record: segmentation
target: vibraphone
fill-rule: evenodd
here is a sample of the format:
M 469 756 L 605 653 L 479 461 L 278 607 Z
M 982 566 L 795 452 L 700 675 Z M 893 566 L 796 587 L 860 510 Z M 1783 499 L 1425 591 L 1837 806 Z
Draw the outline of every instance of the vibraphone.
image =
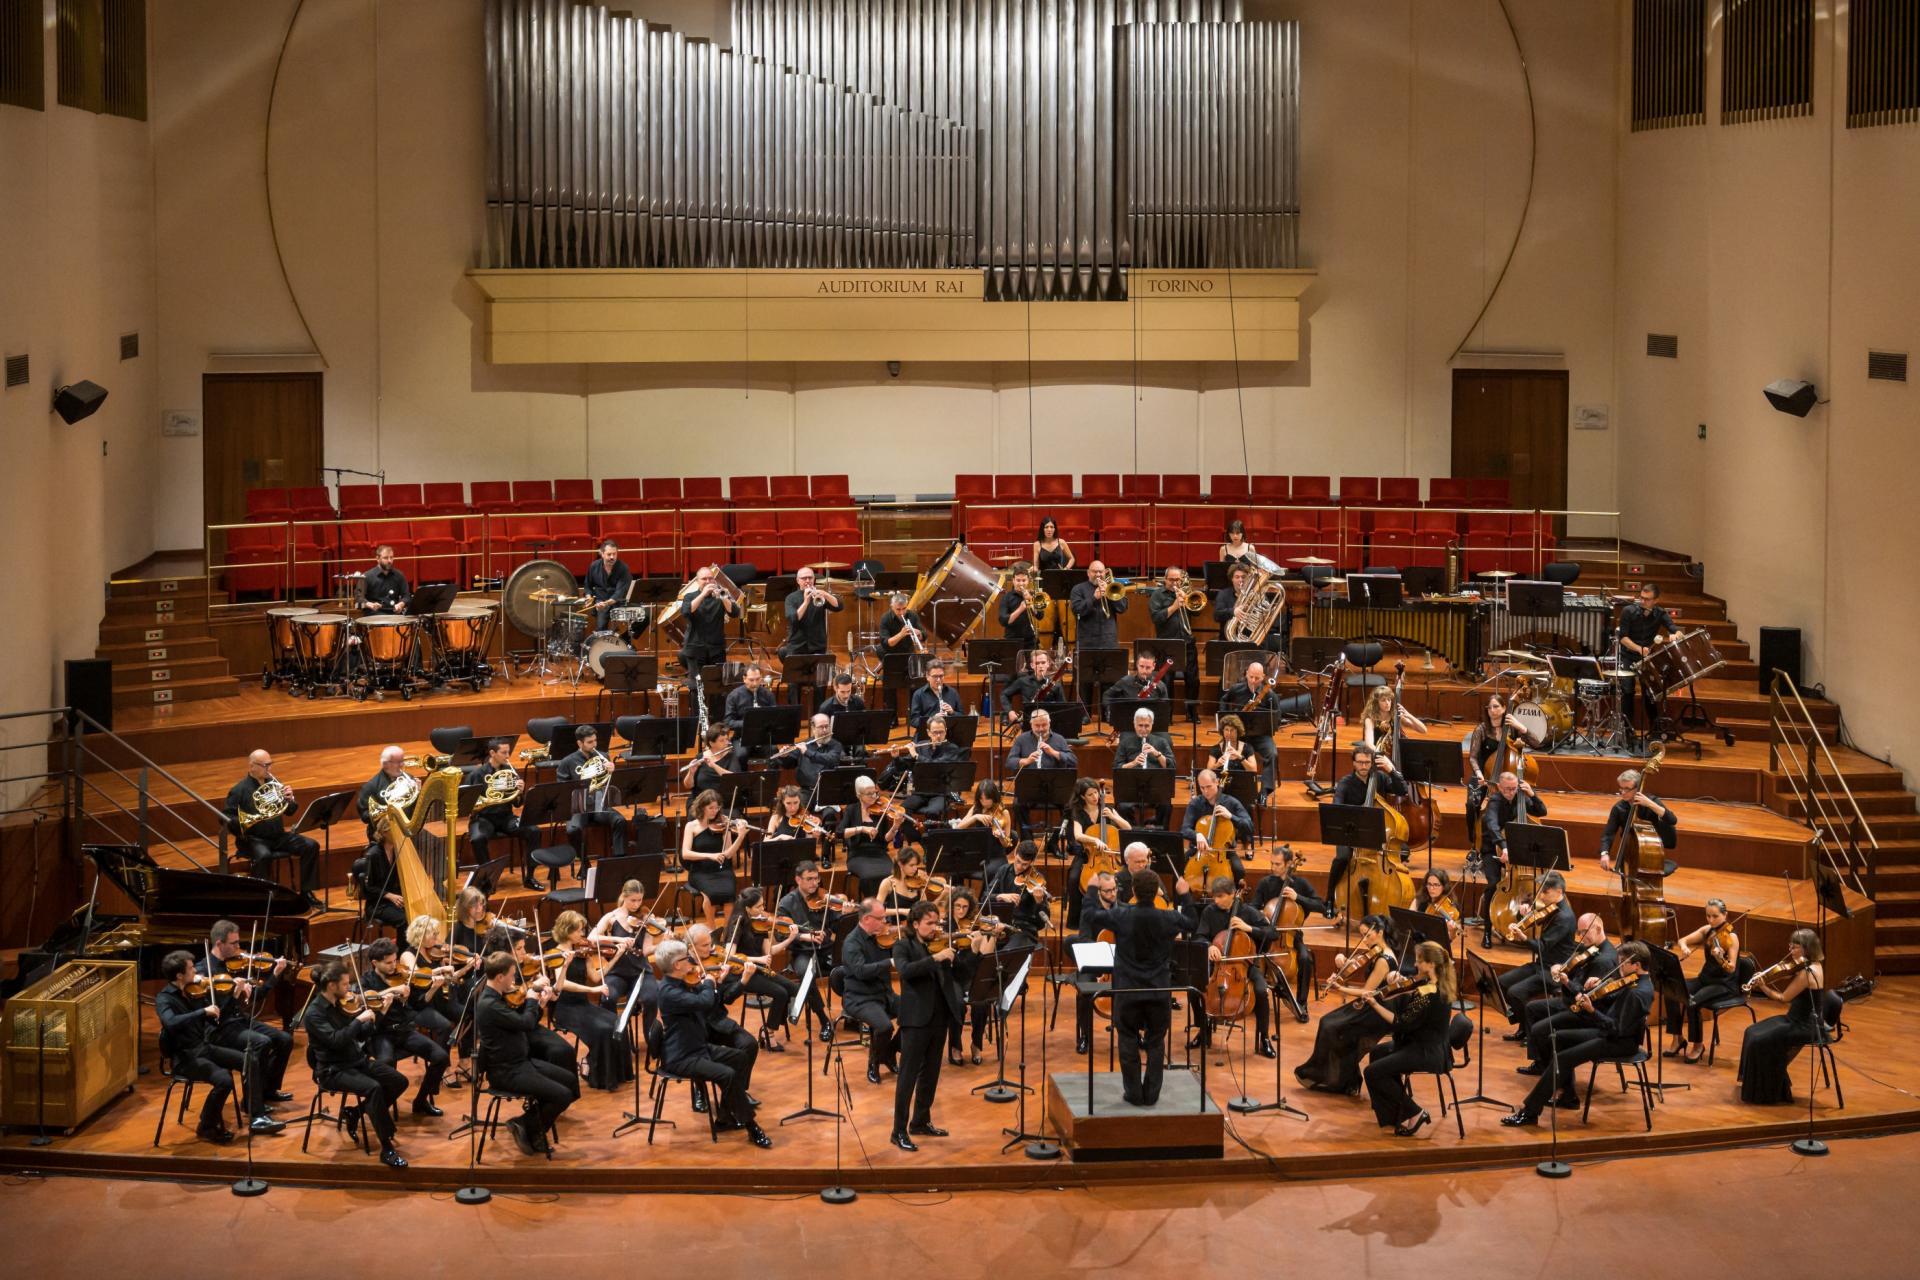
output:
M 1602 653 L 1610 638 L 1611 609 L 1604 596 L 1568 596 L 1562 614 L 1555 616 L 1510 613 L 1503 601 L 1487 605 L 1478 620 L 1475 655 L 1497 650 L 1531 648 L 1569 650 L 1592 656 Z
M 1602 596 L 1570 597 L 1561 616 L 1545 616 L 1510 613 L 1504 602 L 1464 597 L 1416 599 L 1393 608 L 1373 607 L 1338 598 L 1313 601 L 1308 613 L 1308 634 L 1354 640 L 1394 641 L 1437 653 L 1456 669 L 1467 669 L 1485 653 L 1501 649 L 1535 647 L 1600 654 L 1609 640 L 1612 610 Z

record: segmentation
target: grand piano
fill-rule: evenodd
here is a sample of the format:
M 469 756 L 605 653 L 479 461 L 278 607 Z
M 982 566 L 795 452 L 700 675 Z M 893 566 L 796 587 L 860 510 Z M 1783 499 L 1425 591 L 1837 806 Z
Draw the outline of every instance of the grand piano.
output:
M 211 925 L 222 918 L 236 922 L 246 939 L 258 927 L 261 949 L 299 961 L 307 954 L 306 916 L 301 894 L 271 881 L 248 875 L 162 867 L 143 849 L 129 845 L 85 845 L 82 851 L 106 881 L 118 888 L 135 907 L 138 914 L 108 914 L 81 908 L 40 946 L 21 953 L 19 987 L 37 980 L 55 957 L 136 960 L 141 980 L 159 979 L 159 961 L 170 950 L 185 949 L 201 957 Z

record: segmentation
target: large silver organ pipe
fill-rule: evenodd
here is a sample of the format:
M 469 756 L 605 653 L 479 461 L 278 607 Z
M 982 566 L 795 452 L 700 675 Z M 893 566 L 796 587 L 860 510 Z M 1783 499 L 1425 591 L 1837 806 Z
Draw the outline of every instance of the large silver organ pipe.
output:
M 1129 266 L 1193 269 L 1298 265 L 1298 24 L 1244 21 L 1239 0 L 731 0 L 731 49 L 575 0 L 488 0 L 485 12 L 489 130 L 487 264 L 502 267 L 982 268 L 991 298 L 1122 298 Z

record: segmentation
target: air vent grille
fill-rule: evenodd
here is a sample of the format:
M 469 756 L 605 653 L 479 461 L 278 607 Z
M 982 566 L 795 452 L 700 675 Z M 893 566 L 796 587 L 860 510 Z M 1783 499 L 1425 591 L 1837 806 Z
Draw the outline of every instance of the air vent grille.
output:
M 1677 359 L 1678 349 L 1678 335 L 1649 333 L 1646 340 L 1646 351 L 1648 356 L 1672 359 Z
M 24 354 L 5 357 L 5 387 L 9 389 L 27 384 L 30 380 L 29 357 Z
M 133 359 L 138 357 L 140 352 L 140 341 L 138 333 L 122 334 L 119 340 L 120 350 L 120 359 L 124 361 Z
M 1909 359 L 1906 352 L 1868 351 L 1868 379 L 1904 383 L 1908 381 L 1907 364 Z

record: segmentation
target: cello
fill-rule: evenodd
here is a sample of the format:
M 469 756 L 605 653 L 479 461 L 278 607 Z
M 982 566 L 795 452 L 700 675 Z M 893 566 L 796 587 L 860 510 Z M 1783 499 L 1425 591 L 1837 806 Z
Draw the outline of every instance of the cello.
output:
M 1220 952 L 1221 959 L 1215 961 L 1202 1004 L 1209 1019 L 1237 1022 L 1244 1018 L 1257 996 L 1252 983 L 1251 965 L 1257 962 L 1261 954 L 1261 946 L 1247 929 L 1233 927 L 1235 917 L 1230 915 L 1230 924 L 1212 939 L 1212 946 Z M 1229 911 L 1237 911 L 1241 896 L 1236 888 Z
M 1421 785 L 1410 782 L 1411 794 L 1407 800 L 1393 805 L 1401 814 L 1406 828 L 1406 839 L 1408 846 L 1424 845 L 1438 836 L 1441 823 L 1438 809 L 1430 788 L 1422 794 Z M 1403 765 L 1402 685 L 1404 676 L 1404 662 L 1396 665 L 1396 679 L 1393 691 L 1390 716 L 1390 729 L 1386 739 L 1386 750 L 1398 769 Z
M 1527 915 L 1521 904 L 1530 904 L 1536 893 L 1541 871 L 1538 867 L 1500 864 L 1504 867 L 1502 883 L 1507 891 L 1496 894 L 1488 915 L 1488 929 L 1497 937 L 1506 938 L 1510 928 Z M 1526 756 L 1524 741 L 1516 742 L 1509 736 L 1495 759 L 1502 764 L 1501 772 L 1513 772 L 1525 782 L 1523 770 L 1534 763 Z M 1525 792 L 1516 792 L 1520 802 L 1513 823 L 1524 826 L 1530 819 Z M 1509 746 L 1515 754 L 1511 765 L 1507 764 Z M 1495 798 L 1490 794 L 1487 803 L 1491 805 Z
M 1096 801 L 1098 818 L 1092 834 L 1100 841 L 1102 849 L 1090 848 L 1079 878 L 1079 887 L 1082 895 L 1087 893 L 1093 879 L 1101 873 L 1117 874 L 1122 868 L 1120 832 L 1114 827 L 1108 817 L 1107 786 L 1104 781 L 1099 784 Z
M 1640 770 L 1641 778 L 1628 801 L 1628 815 L 1609 857 L 1613 869 L 1621 875 L 1620 933 L 1624 939 L 1637 939 L 1654 946 L 1666 946 L 1670 940 L 1669 911 L 1661 891 L 1665 873 L 1665 849 L 1658 834 L 1638 818 L 1638 803 L 1648 775 L 1660 769 L 1664 758 L 1664 743 Z

